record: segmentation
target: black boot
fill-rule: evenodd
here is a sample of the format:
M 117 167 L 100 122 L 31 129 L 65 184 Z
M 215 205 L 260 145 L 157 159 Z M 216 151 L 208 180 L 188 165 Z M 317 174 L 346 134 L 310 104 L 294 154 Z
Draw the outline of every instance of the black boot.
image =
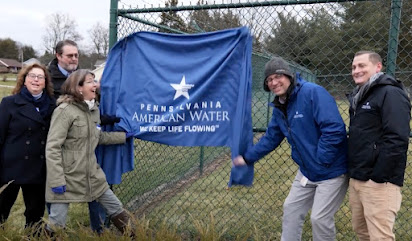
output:
M 46 225 L 43 230 L 46 237 L 52 240 L 54 240 L 55 236 L 55 232 L 52 230 Z

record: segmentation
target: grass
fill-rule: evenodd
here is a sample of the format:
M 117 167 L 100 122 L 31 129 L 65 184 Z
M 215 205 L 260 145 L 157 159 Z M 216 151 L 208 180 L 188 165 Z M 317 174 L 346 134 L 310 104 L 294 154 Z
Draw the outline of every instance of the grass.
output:
M 0 85 L 14 87 L 16 85 L 16 81 L 0 81 Z M 0 78 L 1 80 L 1 76 Z
M 89 220 L 88 207 L 87 203 L 74 203 L 70 204 L 69 211 L 69 215 L 67 221 L 67 227 L 75 227 L 79 225 L 85 226 L 89 226 Z M 25 222 L 24 213 L 25 208 L 23 200 L 21 190 L 17 199 L 11 211 L 11 214 L 6 222 L 14 227 L 20 227 L 20 228 L 24 227 Z M 45 217 L 47 220 L 47 211 L 45 211 Z
M 200 172 L 202 166 L 210 162 L 216 157 L 228 149 L 223 148 L 199 147 L 190 148 L 186 147 L 175 147 L 149 142 L 135 140 L 135 150 L 145 150 L 145 152 L 135 151 L 135 160 L 139 160 L 135 164 L 135 169 L 123 176 L 121 185 L 115 185 L 114 190 L 122 201 L 125 203 L 133 202 L 128 205 L 139 205 L 139 200 L 132 200 L 136 196 L 140 196 L 152 190 L 151 196 L 156 195 L 156 190 L 161 191 L 159 187 L 168 183 L 175 183 L 183 178 L 187 177 L 188 173 L 193 173 Z
M 17 76 L 17 74 L 7 73 L 0 73 L 0 83 L 8 82 L 8 80 L 16 80 Z
M 150 227 L 150 222 L 144 218 L 138 219 L 132 218 L 132 223 L 128 228 L 125 235 L 121 235 L 118 231 L 111 228 L 104 231 L 102 235 L 98 235 L 94 233 L 88 228 L 79 223 L 67 226 L 65 229 L 56 229 L 55 235 L 58 239 L 49 238 L 43 231 L 38 234 L 38 228 L 30 228 L 22 229 L 21 226 L 16 226 L 10 219 L 0 226 L 0 239 L 3 240 L 48 240 L 99 240 L 108 241 L 117 240 L 121 241 L 132 240 L 154 240 L 180 240 L 180 236 L 176 233 L 176 228 L 172 226 L 160 225 L 156 232 Z M 130 238 L 130 232 L 133 228 L 135 234 L 135 239 Z M 44 228 L 44 223 L 40 225 L 43 230 Z
M 204 229 L 213 222 L 215 233 L 223 240 L 230 240 L 240 237 L 250 237 L 254 240 L 279 240 L 281 229 L 282 205 L 287 195 L 297 167 L 288 157 L 290 151 L 286 142 L 269 156 L 260 161 L 255 167 L 255 181 L 253 187 L 242 187 L 236 186 L 229 189 L 226 188 L 231 166 L 229 159 L 211 174 L 199 177 L 196 181 L 186 188 L 177 190 L 174 196 L 170 198 L 164 198 L 156 207 L 145 212 L 146 218 L 150 219 L 154 226 L 158 223 L 165 222 L 169 225 L 175 224 L 179 233 L 185 236 L 194 238 L 199 232 L 199 226 L 202 222 Z M 412 196 L 410 188 L 412 171 L 409 164 L 406 173 L 405 186 L 402 191 L 404 200 L 396 221 L 395 232 L 399 240 L 412 240 L 412 231 L 411 215 L 408 209 L 412 204 L 410 198 Z M 337 240 L 356 240 L 351 225 L 351 216 L 347 196 L 336 216 Z M 312 236 L 308 215 L 304 226 L 302 240 L 311 240 Z
M 6 82 L 0 81 L 0 101 L 3 97 L 11 95 L 12 90 L 16 83 L 15 81 L 4 81 Z M 0 79 L 1 81 L 1 77 Z

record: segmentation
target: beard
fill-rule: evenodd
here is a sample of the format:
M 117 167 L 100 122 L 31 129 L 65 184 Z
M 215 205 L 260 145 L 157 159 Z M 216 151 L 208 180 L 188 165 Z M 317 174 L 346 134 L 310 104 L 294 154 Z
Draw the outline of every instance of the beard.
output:
M 79 64 L 68 64 L 66 70 L 70 72 L 75 71 L 77 69 L 78 65 Z

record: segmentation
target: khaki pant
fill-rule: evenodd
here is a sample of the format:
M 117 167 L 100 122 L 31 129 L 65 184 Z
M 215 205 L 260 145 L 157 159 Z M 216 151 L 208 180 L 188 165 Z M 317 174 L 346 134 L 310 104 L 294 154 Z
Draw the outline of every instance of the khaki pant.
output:
M 371 180 L 367 181 L 361 181 L 351 178 L 349 184 L 349 201 L 352 213 L 352 226 L 360 241 L 378 241 L 395 240 L 395 236 L 393 232 L 393 228 L 396 215 L 400 208 L 402 199 L 400 187 L 391 183 L 377 183 Z

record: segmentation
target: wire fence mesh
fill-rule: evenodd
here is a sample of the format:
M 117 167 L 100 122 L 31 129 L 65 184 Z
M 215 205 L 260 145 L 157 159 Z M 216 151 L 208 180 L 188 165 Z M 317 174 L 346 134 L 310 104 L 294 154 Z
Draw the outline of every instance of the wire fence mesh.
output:
M 351 65 L 354 53 L 360 50 L 373 50 L 381 55 L 388 72 L 392 72 L 411 91 L 412 75 L 412 1 L 393 0 L 361 1 L 316 0 L 260 1 L 221 3 L 210 3 L 200 0 L 196 5 L 184 5 L 175 0 L 168 0 L 164 7 L 151 7 L 137 8 L 119 3 L 116 26 L 118 40 L 136 31 L 155 31 L 181 34 L 205 32 L 240 26 L 248 26 L 254 38 L 252 60 L 253 82 L 252 114 L 255 142 L 261 137 L 271 116 L 271 109 L 266 104 L 274 98 L 262 89 L 264 64 L 273 56 L 282 56 L 308 81 L 315 82 L 326 88 L 335 98 L 345 123 L 349 124 L 347 95 L 355 86 L 351 77 Z M 155 225 L 165 222 L 176 226 L 179 231 L 189 236 L 196 231 L 196 223 L 201 222 L 207 224 L 212 222 L 218 232 L 222 232 L 227 239 L 258 232 L 267 240 L 279 240 L 281 230 L 282 204 L 287 195 L 297 168 L 290 156 L 290 147 L 285 141 L 275 150 L 255 165 L 255 180 L 252 188 L 238 187 L 227 188 L 231 166 L 229 149 L 222 147 L 175 147 L 135 140 L 135 171 L 124 174 L 122 184 L 114 186 L 114 190 L 126 207 L 140 215 L 145 215 Z M 403 202 L 395 224 L 395 232 L 399 240 L 412 240 L 411 194 L 412 171 L 410 161 L 412 154 L 409 148 L 403 195 Z M 346 198 L 336 216 L 337 240 L 354 240 L 355 236 L 352 231 L 349 205 Z M 302 240 L 311 240 L 310 222 L 307 216 L 304 226 Z

